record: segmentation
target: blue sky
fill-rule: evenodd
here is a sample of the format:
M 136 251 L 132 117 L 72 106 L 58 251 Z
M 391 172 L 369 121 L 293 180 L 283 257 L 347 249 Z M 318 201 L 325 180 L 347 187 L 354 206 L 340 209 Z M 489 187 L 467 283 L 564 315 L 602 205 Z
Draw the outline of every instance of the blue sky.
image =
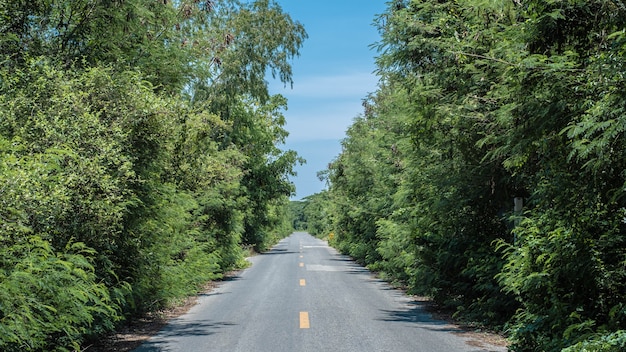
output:
M 297 200 L 321 191 L 327 186 L 317 178 L 317 172 L 326 169 L 328 164 L 341 152 L 341 141 L 345 136 L 345 132 L 354 119 L 362 113 L 362 100 L 367 94 L 376 90 L 378 80 L 374 73 L 376 52 L 368 46 L 379 41 L 380 37 L 373 23 L 376 15 L 383 13 L 386 7 L 385 0 L 277 0 L 285 12 L 295 20 L 303 24 L 309 36 L 300 52 L 300 56 L 293 60 L 293 88 L 284 86 L 278 82 L 270 82 L 271 93 L 284 95 L 288 100 L 288 110 L 284 112 L 287 122 L 285 127 L 290 133 L 284 148 L 295 150 L 308 161 L 305 165 L 296 167 L 298 176 L 291 179 L 296 185 L 296 196 L 292 198 Z

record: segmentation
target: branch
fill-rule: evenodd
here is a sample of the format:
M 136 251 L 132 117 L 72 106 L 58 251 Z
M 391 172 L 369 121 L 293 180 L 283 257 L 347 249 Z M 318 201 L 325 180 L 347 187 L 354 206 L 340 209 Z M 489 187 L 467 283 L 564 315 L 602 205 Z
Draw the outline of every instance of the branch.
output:
M 484 55 L 477 54 L 473 54 L 459 51 L 454 51 L 451 53 L 459 55 L 457 54 L 459 54 L 477 58 L 489 60 L 505 64 L 511 66 L 515 66 L 514 64 L 504 60 L 496 58 L 484 56 Z

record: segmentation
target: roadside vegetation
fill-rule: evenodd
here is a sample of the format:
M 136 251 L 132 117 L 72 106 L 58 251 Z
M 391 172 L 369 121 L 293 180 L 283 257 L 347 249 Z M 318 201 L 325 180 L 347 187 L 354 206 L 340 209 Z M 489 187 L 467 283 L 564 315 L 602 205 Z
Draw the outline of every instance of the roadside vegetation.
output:
M 266 75 L 268 71 L 286 84 L 291 84 L 291 70 L 288 60 L 296 56 L 306 36 L 303 26 L 289 18 L 274 1 L 183 1 L 109 0 L 105 1 L 14 0 L 0 2 L 0 351 L 72 351 L 140 314 L 165 307 L 198 290 L 204 283 L 245 264 L 246 247 L 261 251 L 292 230 L 287 214 L 288 198 L 294 189 L 288 178 L 295 163 L 302 162 L 295 152 L 278 149 L 288 134 L 283 128 L 286 99 L 268 94 Z
M 462 319 L 498 328 L 510 337 L 512 351 L 623 351 L 626 347 L 626 120 L 626 8 L 621 1 L 597 0 L 448 1 L 392 0 L 376 22 L 381 34 L 378 59 L 379 89 L 364 100 L 364 111 L 348 129 L 341 153 L 324 173 L 330 187 L 293 207 L 300 217 L 296 225 L 322 237 L 332 233 L 332 244 L 389 279 L 404 284 L 413 294 L 427 295 Z

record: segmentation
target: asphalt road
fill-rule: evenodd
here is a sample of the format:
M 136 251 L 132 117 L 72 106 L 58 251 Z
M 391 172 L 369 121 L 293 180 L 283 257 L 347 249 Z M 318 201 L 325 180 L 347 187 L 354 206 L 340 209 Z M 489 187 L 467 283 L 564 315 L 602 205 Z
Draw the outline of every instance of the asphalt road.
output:
M 303 351 L 362 352 L 369 351 L 392 352 L 396 351 L 451 352 L 506 351 L 506 348 L 487 345 L 464 335 L 455 327 L 433 319 L 418 303 L 374 277 L 365 269 L 338 253 L 324 242 L 302 232 L 298 232 L 283 240 L 268 253 L 250 258 L 253 265 L 238 276 L 224 283 L 214 291 L 201 297 L 198 304 L 186 314 L 172 321 L 157 335 L 150 339 L 135 351 L 175 351 L 294 352 Z

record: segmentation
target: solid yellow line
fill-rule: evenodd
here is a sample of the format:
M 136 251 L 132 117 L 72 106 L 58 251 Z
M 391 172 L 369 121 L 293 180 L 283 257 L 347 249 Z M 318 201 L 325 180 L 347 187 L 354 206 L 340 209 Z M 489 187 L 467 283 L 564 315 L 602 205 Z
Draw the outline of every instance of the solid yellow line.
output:
M 308 312 L 300 312 L 300 329 L 306 329 L 310 328 L 310 325 Z
M 305 279 L 300 279 L 300 286 L 306 286 L 306 282 Z
M 304 267 L 304 263 L 302 262 L 300 262 L 299 265 L 299 267 Z

